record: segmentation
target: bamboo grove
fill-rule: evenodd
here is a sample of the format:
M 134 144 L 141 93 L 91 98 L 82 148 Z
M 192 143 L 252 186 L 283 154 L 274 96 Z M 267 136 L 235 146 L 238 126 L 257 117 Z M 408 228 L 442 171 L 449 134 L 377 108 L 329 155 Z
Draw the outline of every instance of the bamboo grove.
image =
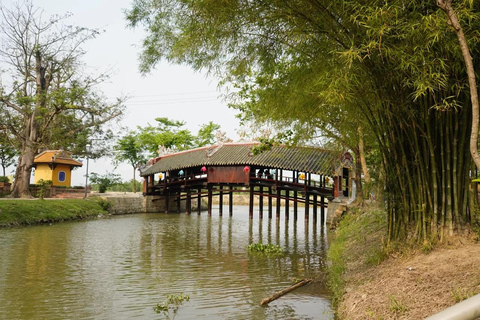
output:
M 477 192 L 471 182 L 471 175 L 476 171 L 469 152 L 470 118 L 471 113 L 469 108 L 461 108 L 454 110 L 436 110 L 431 108 L 432 100 L 429 96 L 416 101 L 412 108 L 405 108 L 400 111 L 395 109 L 399 107 L 395 105 L 386 106 L 382 112 L 376 112 L 377 125 L 384 127 L 384 133 L 380 138 L 380 146 L 386 171 L 385 199 L 388 212 L 388 220 L 389 234 L 392 239 L 410 236 L 416 239 L 430 240 L 443 237 L 462 231 L 472 222 L 476 223 L 478 211 Z M 468 95 L 463 98 L 468 101 Z
M 290 128 L 305 137 L 315 132 L 323 132 L 349 148 L 360 145 L 357 128 L 362 128 L 369 148 L 379 150 L 384 178 L 377 181 L 378 188 L 384 191 L 384 199 L 389 221 L 389 239 L 404 239 L 409 237 L 417 241 L 434 241 L 477 226 L 478 216 L 478 198 L 471 181 L 476 172 L 469 151 L 471 116 L 467 75 L 457 39 L 444 14 L 433 1 L 407 0 L 382 1 L 378 0 L 343 1 L 313 0 L 209 1 L 205 0 L 185 1 L 157 0 L 152 3 L 136 0 L 127 15 L 132 27 L 143 26 L 147 32 L 141 57 L 141 69 L 148 73 L 162 58 L 177 63 L 186 63 L 197 69 L 205 69 L 219 76 L 225 83 L 237 88 L 231 105 L 240 110 L 244 117 L 275 124 L 281 128 Z M 469 0 L 454 2 L 454 8 L 462 24 L 474 58 L 480 55 L 480 4 Z

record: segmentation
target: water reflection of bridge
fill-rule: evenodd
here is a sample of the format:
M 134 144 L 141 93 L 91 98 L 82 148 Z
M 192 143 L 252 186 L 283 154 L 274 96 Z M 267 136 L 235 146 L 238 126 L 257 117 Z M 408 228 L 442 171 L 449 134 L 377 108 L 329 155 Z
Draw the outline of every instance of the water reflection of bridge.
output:
M 233 212 L 233 193 L 249 193 L 249 217 L 253 218 L 254 197 L 258 196 L 258 210 L 261 219 L 267 211 L 268 219 L 273 217 L 273 201 L 275 201 L 275 216 L 280 218 L 282 200 L 286 219 L 290 219 L 290 202 L 293 202 L 293 220 L 297 219 L 298 203 L 303 203 L 305 220 L 310 220 L 310 206 L 313 212 L 313 220 L 316 222 L 319 208 L 322 225 L 325 220 L 325 209 L 329 200 L 342 195 L 348 196 L 349 176 L 349 169 L 352 157 L 348 154 L 340 154 L 323 149 L 310 147 L 292 147 L 276 146 L 258 155 L 253 155 L 252 150 L 256 143 L 236 143 L 195 149 L 161 156 L 151 161 L 150 166 L 140 174 L 145 178 L 143 193 L 154 201 L 162 201 L 164 212 L 169 212 L 171 206 L 176 203 L 176 210 L 180 213 L 181 203 L 184 203 L 186 214 L 192 213 L 192 200 L 199 204 L 202 198 L 207 198 L 208 214 L 212 214 L 213 197 L 218 195 L 219 214 L 223 215 L 223 198 L 228 195 L 228 211 L 231 216 Z M 200 215 L 201 206 L 197 205 L 197 211 Z

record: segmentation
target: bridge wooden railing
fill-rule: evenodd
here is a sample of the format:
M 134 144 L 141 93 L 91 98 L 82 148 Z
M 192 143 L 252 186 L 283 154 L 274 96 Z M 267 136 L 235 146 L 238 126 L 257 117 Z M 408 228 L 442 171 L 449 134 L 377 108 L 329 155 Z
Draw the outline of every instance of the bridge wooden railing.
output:
M 319 193 L 324 194 L 333 195 L 333 187 L 328 187 L 324 185 L 321 181 L 309 181 L 309 183 L 304 180 L 295 179 L 291 177 L 284 177 L 280 180 L 271 179 L 262 177 L 251 177 L 250 182 L 254 184 L 263 184 L 268 186 L 283 187 L 292 188 L 292 190 L 305 191 L 315 191 Z
M 289 177 L 283 177 L 278 180 L 268 176 L 256 177 L 252 176 L 250 179 L 250 184 L 261 184 L 266 186 L 270 186 L 286 188 L 292 188 L 292 190 L 305 191 L 312 191 L 324 194 L 333 194 L 333 188 L 326 186 L 324 182 L 320 181 L 306 181 L 301 179 Z M 147 193 L 151 194 L 161 190 L 167 186 L 170 188 L 180 188 L 183 186 L 198 186 L 207 182 L 207 174 L 194 174 L 168 178 L 166 185 L 163 180 L 159 183 L 152 186 L 147 186 Z

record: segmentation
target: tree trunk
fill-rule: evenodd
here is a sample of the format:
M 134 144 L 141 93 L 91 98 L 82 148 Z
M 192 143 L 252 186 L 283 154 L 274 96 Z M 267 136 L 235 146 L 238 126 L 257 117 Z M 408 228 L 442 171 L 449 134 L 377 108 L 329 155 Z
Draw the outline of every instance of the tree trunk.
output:
M 35 153 L 35 148 L 29 147 L 22 151 L 17 168 L 16 167 L 15 181 L 11 196 L 14 198 L 30 198 L 32 197 L 29 186 L 30 186 L 30 178 L 32 170 Z
M 136 179 L 135 166 L 133 166 L 133 192 L 136 193 Z
M 32 197 L 29 186 L 30 186 L 30 179 L 35 157 L 37 150 L 37 132 L 36 117 L 38 112 L 36 110 L 27 121 L 25 128 L 25 139 L 22 145 L 22 149 L 20 151 L 20 157 L 15 176 L 15 182 L 11 196 L 14 198 L 30 198 Z
M 362 167 L 364 177 L 367 184 L 371 181 L 370 177 L 366 163 L 364 147 L 364 143 L 362 127 L 360 126 L 358 127 L 359 141 L 359 146 L 358 144 L 359 152 L 359 156 Z
M 356 197 L 357 201 L 362 201 L 363 199 L 363 190 L 361 178 L 362 170 L 362 165 L 360 159 L 360 153 L 359 148 L 355 148 L 353 149 L 355 156 L 355 177 L 356 193 Z
M 467 70 L 472 107 L 472 125 L 470 139 L 470 152 L 477 168 L 480 170 L 480 156 L 478 152 L 479 117 L 479 104 L 478 93 L 476 83 L 475 72 L 473 62 L 464 33 L 457 16 L 452 7 L 452 0 L 437 0 L 436 2 L 438 7 L 445 12 L 448 18 L 448 22 L 454 29 L 458 39 Z
M 34 162 L 34 158 L 38 149 L 38 129 L 39 131 L 38 117 L 41 117 L 40 110 L 45 107 L 48 82 L 45 76 L 45 69 L 42 65 L 42 57 L 38 49 L 35 54 L 36 66 L 36 92 L 35 94 L 37 99 L 35 108 L 30 116 L 26 119 L 25 124 L 24 135 L 20 159 L 16 172 L 15 183 L 12 193 L 12 197 L 17 198 L 28 198 L 32 197 L 29 186 L 30 184 L 30 178 Z

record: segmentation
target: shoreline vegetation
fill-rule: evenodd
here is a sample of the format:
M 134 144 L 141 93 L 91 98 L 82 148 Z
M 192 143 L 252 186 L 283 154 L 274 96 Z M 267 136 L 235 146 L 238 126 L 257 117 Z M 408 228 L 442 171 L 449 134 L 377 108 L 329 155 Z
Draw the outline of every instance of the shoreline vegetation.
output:
M 385 212 L 371 204 L 367 204 L 362 207 L 351 207 L 343 216 L 336 230 L 328 252 L 328 285 L 332 293 L 332 303 L 338 319 L 422 319 L 437 313 L 480 292 L 480 253 L 479 236 L 472 232 L 468 232 L 445 243 L 435 245 L 427 244 L 412 244 L 408 242 L 386 244 L 387 225 Z
M 4 199 L 0 200 L 0 227 L 6 227 L 39 224 L 88 218 L 108 214 L 107 210 L 109 203 L 99 198 L 92 198 L 90 199 L 67 199 L 43 200 L 39 199 L 17 200 Z

